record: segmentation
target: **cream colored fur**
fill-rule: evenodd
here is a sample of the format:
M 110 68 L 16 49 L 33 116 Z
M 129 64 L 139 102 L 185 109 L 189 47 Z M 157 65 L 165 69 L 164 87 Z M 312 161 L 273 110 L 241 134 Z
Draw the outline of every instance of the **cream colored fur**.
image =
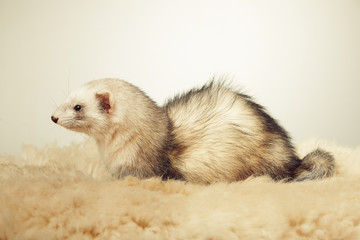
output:
M 356 148 L 342 147 L 322 141 L 313 140 L 299 145 L 298 152 L 301 157 L 310 151 L 319 146 L 333 153 L 336 160 L 336 176 L 322 180 L 288 183 L 274 182 L 267 177 L 252 178 L 242 182 L 235 182 L 230 184 L 220 183 L 204 186 L 175 181 L 164 182 L 157 178 L 141 180 L 131 177 L 121 180 L 112 180 L 108 172 L 100 161 L 95 144 L 91 141 L 66 147 L 50 145 L 43 149 L 28 146 L 24 147 L 23 156 L 18 158 L 10 156 L 0 157 L 0 239 L 127 239 L 309 239 L 360 239 L 360 146 Z

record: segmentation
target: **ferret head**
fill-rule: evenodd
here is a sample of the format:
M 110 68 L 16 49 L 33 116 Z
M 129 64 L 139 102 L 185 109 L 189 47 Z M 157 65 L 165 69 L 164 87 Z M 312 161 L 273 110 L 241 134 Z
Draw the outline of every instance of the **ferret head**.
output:
M 150 131 L 155 131 L 167 129 L 168 124 L 165 112 L 160 108 L 142 91 L 130 83 L 117 79 L 102 79 L 92 81 L 86 84 L 79 90 L 71 94 L 67 100 L 61 105 L 58 108 L 51 117 L 52 121 L 66 128 L 74 131 L 81 132 L 93 137 L 97 140 L 101 140 L 114 130 L 128 131 L 133 130 L 139 132 L 139 129 L 147 129 Z
M 58 107 L 51 117 L 52 121 L 70 130 L 85 133 L 91 136 L 101 133 L 111 122 L 111 116 L 114 110 L 115 106 L 113 99 L 112 93 L 105 88 L 97 88 L 95 84 L 88 84 L 79 90 L 71 94 L 65 102 Z

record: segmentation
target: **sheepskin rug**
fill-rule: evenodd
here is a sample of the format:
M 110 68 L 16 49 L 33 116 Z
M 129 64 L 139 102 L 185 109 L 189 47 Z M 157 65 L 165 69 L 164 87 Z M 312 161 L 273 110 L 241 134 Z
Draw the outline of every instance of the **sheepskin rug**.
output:
M 332 152 L 337 160 L 336 176 L 328 179 L 295 183 L 274 182 L 266 177 L 252 178 L 242 182 L 229 183 L 219 183 L 208 186 L 195 185 L 179 181 L 162 181 L 158 178 L 142 180 L 131 177 L 121 180 L 112 180 L 98 157 L 96 146 L 93 142 L 74 143 L 67 147 L 59 147 L 54 144 L 41 149 L 30 146 L 24 146 L 22 157 L 4 156 L 0 158 L 0 240 L 17 239 L 25 240 L 33 239 L 221 239 L 360 239 L 360 146 L 356 148 L 341 147 L 324 141 L 312 140 L 299 145 L 297 149 L 300 157 L 319 146 Z

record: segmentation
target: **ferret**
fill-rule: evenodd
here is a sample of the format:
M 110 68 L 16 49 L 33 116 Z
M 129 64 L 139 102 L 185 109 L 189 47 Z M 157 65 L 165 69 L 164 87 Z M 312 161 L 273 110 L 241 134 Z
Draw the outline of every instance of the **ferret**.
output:
M 226 81 L 213 79 L 203 86 L 178 95 L 168 100 L 164 106 L 159 106 L 139 88 L 125 81 L 117 79 L 101 79 L 91 81 L 69 96 L 65 103 L 59 106 L 51 117 L 52 121 L 68 129 L 87 134 L 95 139 L 101 157 L 108 170 L 115 179 L 122 178 L 130 175 L 140 178 L 162 177 L 164 179 L 177 179 L 199 184 L 209 184 L 220 181 L 229 182 L 244 180 L 251 176 L 269 175 L 273 180 L 296 181 L 319 179 L 332 176 L 334 172 L 335 162 L 331 154 L 319 148 L 300 159 L 296 154 L 287 132 L 270 116 L 262 106 L 254 102 L 251 97 L 229 86 Z

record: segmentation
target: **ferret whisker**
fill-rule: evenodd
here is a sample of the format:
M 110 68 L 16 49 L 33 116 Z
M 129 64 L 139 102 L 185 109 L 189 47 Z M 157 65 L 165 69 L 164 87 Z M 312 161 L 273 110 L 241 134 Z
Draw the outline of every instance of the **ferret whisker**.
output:
M 70 89 L 69 78 L 68 76 L 67 83 L 67 97 L 70 93 Z
M 52 102 L 53 107 L 58 107 L 58 105 L 53 97 L 50 97 L 50 98 Z

